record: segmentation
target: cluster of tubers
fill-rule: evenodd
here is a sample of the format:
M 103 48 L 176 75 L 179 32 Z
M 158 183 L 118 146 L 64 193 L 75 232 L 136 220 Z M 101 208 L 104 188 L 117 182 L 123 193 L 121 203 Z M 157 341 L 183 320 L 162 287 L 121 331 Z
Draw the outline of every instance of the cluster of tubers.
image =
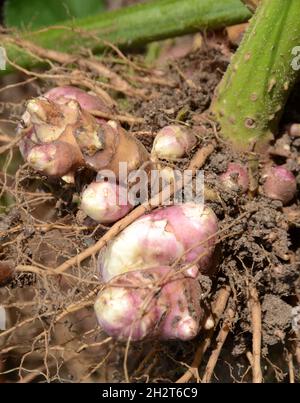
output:
M 213 256 L 218 228 L 218 220 L 211 208 L 192 202 L 160 208 L 138 219 L 126 228 L 101 251 L 98 259 L 99 275 L 104 284 L 95 302 L 95 311 L 99 324 L 110 335 L 121 340 L 140 340 L 148 338 L 189 340 L 196 336 L 205 321 L 205 311 L 201 303 L 202 290 L 198 278 L 200 274 L 211 275 L 214 271 Z M 128 172 L 141 169 L 145 166 L 160 166 L 160 160 L 174 161 L 188 156 L 197 143 L 197 138 L 190 129 L 177 125 L 166 126 L 158 132 L 150 155 L 142 144 L 116 122 L 95 117 L 95 111 L 104 111 L 109 115 L 112 111 L 96 96 L 73 87 L 59 87 L 51 90 L 39 97 L 29 101 L 18 130 L 22 135 L 20 150 L 25 160 L 34 169 L 45 175 L 62 179 L 66 182 L 73 183 L 77 172 L 87 168 L 98 173 L 104 170 L 111 170 L 116 176 L 117 182 L 106 181 L 102 178 L 87 185 L 82 191 L 80 208 L 88 216 L 99 223 L 110 224 L 124 217 L 134 206 L 130 203 L 119 203 L 119 197 L 124 185 L 119 177 L 119 162 L 127 163 Z M 296 191 L 296 180 L 292 173 L 284 167 L 272 167 L 266 169 L 262 175 L 261 193 L 270 198 L 279 200 L 285 205 L 294 198 Z M 224 189 L 242 194 L 249 191 L 249 177 L 247 166 L 232 161 L 219 179 Z

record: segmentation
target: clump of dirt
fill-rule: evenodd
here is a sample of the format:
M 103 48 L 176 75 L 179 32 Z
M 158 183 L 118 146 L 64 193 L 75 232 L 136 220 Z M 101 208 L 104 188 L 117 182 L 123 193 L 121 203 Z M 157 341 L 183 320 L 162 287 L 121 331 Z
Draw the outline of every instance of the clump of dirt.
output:
M 270 345 L 274 345 L 285 340 L 286 334 L 286 330 L 290 328 L 291 322 L 292 310 L 291 306 L 278 297 L 274 295 L 270 294 L 266 294 L 263 299 L 262 307 L 263 317 L 263 340 L 265 344 Z
M 224 285 L 229 285 L 230 293 L 228 305 L 234 313 L 229 334 L 219 356 L 212 382 L 251 381 L 251 361 L 254 299 L 256 291 L 262 318 L 262 366 L 265 381 L 287 381 L 288 364 L 283 351 L 287 347 L 292 353 L 297 347 L 292 326 L 292 307 L 297 306 L 300 293 L 299 264 L 300 256 L 298 198 L 285 208 L 279 201 L 271 201 L 260 193 L 259 173 L 265 163 L 266 156 L 243 154 L 234 151 L 219 136 L 217 127 L 207 112 L 215 89 L 229 61 L 228 53 L 221 52 L 220 47 L 204 44 L 201 49 L 166 66 L 163 72 L 164 84 L 152 84 L 143 100 L 129 96 L 125 112 L 144 120 L 133 124 L 125 123 L 125 127 L 140 138 L 150 151 L 155 132 L 165 125 L 178 122 L 192 127 L 198 137 L 198 148 L 213 142 L 214 151 L 204 166 L 205 186 L 209 189 L 207 201 L 219 218 L 221 230 L 219 236 L 217 272 L 209 282 L 208 292 L 205 298 L 208 306 Z M 96 257 L 92 256 L 63 275 L 57 276 L 48 271 L 94 244 L 109 229 L 79 216 L 75 199 L 89 177 L 84 172 L 79 175 L 75 187 L 51 181 L 21 166 L 14 177 L 9 176 L 5 186 L 15 197 L 16 207 L 0 218 L 1 260 L 13 258 L 18 269 L 14 282 L 0 291 L 1 302 L 10 314 L 10 325 L 0 343 L 5 359 L 6 369 L 19 368 L 18 373 L 10 375 L 10 379 L 43 380 L 42 372 L 50 381 L 90 380 L 124 382 L 123 359 L 132 382 L 173 382 L 183 375 L 193 360 L 197 349 L 208 333 L 204 331 L 195 340 L 188 342 L 148 342 L 131 344 L 126 354 L 126 346 L 109 339 L 98 329 L 92 307 L 95 296 L 101 286 L 96 273 Z M 253 186 L 249 194 L 240 194 L 223 188 L 218 178 L 230 161 L 239 161 L 256 169 L 250 170 Z M 286 163 L 300 179 L 299 157 L 300 141 L 295 138 L 289 140 L 291 152 L 286 156 L 271 155 L 272 163 Z M 203 375 L 210 354 L 216 345 L 216 336 L 220 327 L 228 318 L 227 311 L 221 315 L 220 324 L 211 337 L 211 346 L 203 357 L 199 370 Z M 297 108 L 291 98 L 281 130 L 282 135 L 290 112 Z M 196 151 L 196 147 L 187 159 L 173 165 L 184 170 Z M 40 370 L 31 378 L 26 377 L 26 369 L 34 370 Z M 51 351 L 55 360 L 48 356 L 45 362 L 45 351 Z M 118 66 L 109 65 L 118 73 L 124 71 Z M 64 354 L 59 350 L 63 346 Z
M 186 57 L 172 62 L 165 67 L 166 76 L 168 81 L 174 83 L 174 88 L 166 87 L 155 88 L 159 91 L 159 97 L 142 102 L 137 102 L 132 105 L 132 110 L 136 115 L 144 118 L 145 122 L 140 128 L 142 130 L 148 130 L 155 132 L 164 126 L 179 121 L 183 121 L 188 124 L 192 121 L 192 117 L 196 114 L 200 114 L 206 110 L 210 104 L 214 90 L 220 80 L 228 62 L 220 53 L 216 48 L 209 48 L 208 49 L 190 54 Z

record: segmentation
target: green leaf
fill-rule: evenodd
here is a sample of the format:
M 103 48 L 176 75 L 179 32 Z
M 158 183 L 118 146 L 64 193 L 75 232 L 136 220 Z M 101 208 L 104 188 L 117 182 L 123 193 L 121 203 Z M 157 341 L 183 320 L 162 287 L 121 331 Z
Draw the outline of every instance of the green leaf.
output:
M 105 0 L 34 0 L 6 0 L 4 7 L 4 22 L 7 27 L 13 27 L 31 29 L 39 28 L 45 26 L 54 25 L 62 21 L 78 17 L 84 17 L 98 13 L 99 13 L 105 9 Z

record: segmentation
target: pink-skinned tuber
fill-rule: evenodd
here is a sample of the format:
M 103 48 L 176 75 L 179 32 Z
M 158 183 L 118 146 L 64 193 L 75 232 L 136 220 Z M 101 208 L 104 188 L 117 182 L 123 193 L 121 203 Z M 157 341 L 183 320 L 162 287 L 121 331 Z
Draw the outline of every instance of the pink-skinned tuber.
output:
M 151 154 L 153 159 L 164 159 L 175 160 L 183 157 L 188 154 L 195 145 L 197 140 L 194 134 L 188 129 L 182 126 L 176 125 L 170 125 L 166 126 L 159 131 L 155 138 Z
M 218 223 L 215 214 L 209 207 L 191 203 L 181 204 L 158 209 L 141 217 L 126 228 L 100 252 L 98 260 L 99 268 L 102 279 L 106 282 L 114 277 L 126 272 L 136 270 L 143 270 L 147 268 L 164 265 L 168 266 L 173 264 L 178 260 L 185 264 L 197 264 L 202 273 L 209 272 L 216 240 L 215 235 L 218 229 Z
M 95 310 L 99 324 L 110 335 L 121 340 L 125 340 L 129 337 L 133 340 L 140 340 L 148 338 L 189 340 L 196 336 L 203 324 L 204 312 L 201 302 L 201 287 L 197 278 L 200 273 L 211 274 L 213 267 L 213 254 L 216 242 L 216 233 L 218 229 L 218 224 L 216 216 L 210 208 L 192 203 L 186 203 L 158 209 L 140 218 L 126 228 L 100 253 L 98 262 L 101 276 L 105 284 L 103 290 L 99 293 L 95 305 Z
M 78 102 L 81 108 L 88 111 L 95 110 L 100 110 L 107 113 L 111 112 L 110 108 L 98 97 L 94 95 L 88 93 L 78 88 L 70 86 L 64 86 L 60 87 L 56 87 L 46 92 L 45 97 L 52 101 L 56 101 L 61 99 L 70 100 L 74 100 Z
M 21 123 L 18 128 L 18 132 L 24 135 L 20 144 L 20 150 L 25 160 L 34 168 L 40 172 L 53 177 L 61 177 L 67 181 L 71 181 L 77 169 L 83 167 L 87 167 L 97 172 L 103 169 L 111 169 L 117 176 L 119 171 L 119 162 L 127 162 L 129 172 L 134 169 L 138 169 L 149 157 L 147 151 L 141 143 L 130 135 L 116 122 L 96 118 L 88 111 L 97 110 L 106 112 L 110 109 L 99 99 L 94 95 L 89 94 L 75 87 L 59 87 L 53 89 L 41 96 L 28 101 Z
M 265 169 L 262 175 L 263 183 L 263 192 L 266 197 L 276 200 L 280 200 L 284 205 L 288 204 L 295 196 L 297 189 L 297 184 L 296 179 L 292 172 L 283 166 L 276 166 L 274 167 L 269 167 Z
M 93 182 L 86 187 L 82 194 L 80 207 L 83 212 L 96 221 L 103 224 L 115 222 L 126 215 L 133 207 L 126 201 L 126 192 L 123 198 L 121 194 L 122 188 L 117 184 L 107 181 L 102 181 L 100 182 Z
M 227 190 L 234 191 L 244 193 L 248 191 L 249 185 L 249 176 L 246 167 L 238 163 L 229 163 L 226 172 L 221 175 L 219 179 L 223 186 Z
M 204 312 L 200 305 L 201 289 L 199 282 L 184 272 L 176 272 L 173 268 L 166 266 L 158 266 L 158 267 L 124 273 L 111 281 L 99 294 L 95 303 L 95 310 L 98 321 L 104 331 L 110 335 L 120 340 L 125 340 L 129 338 L 133 340 L 141 340 L 147 338 L 190 340 L 197 335 L 204 316 Z

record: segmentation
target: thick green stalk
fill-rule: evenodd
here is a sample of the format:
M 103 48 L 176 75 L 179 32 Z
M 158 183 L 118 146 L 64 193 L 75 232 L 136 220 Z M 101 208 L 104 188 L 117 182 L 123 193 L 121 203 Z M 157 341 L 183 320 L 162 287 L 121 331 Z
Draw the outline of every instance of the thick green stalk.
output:
M 276 133 L 277 126 L 290 92 L 299 76 L 299 59 L 296 58 L 297 48 L 300 44 L 300 0 L 263 0 L 252 19 L 248 30 L 238 50 L 235 54 L 217 90 L 211 109 L 216 116 L 221 125 L 222 133 L 234 143 L 244 148 L 255 145 L 266 144 L 272 133 Z
M 212 28 L 219 28 L 248 20 L 251 14 L 244 4 L 239 0 L 156 0 L 141 4 L 122 9 L 64 23 L 68 29 L 51 29 L 28 33 L 22 33 L 22 38 L 32 42 L 42 47 L 59 51 L 72 53 L 81 48 L 88 48 L 99 51 L 106 47 L 104 43 L 94 38 L 98 38 L 111 42 L 120 47 L 128 47 L 142 45 L 155 40 L 159 40 L 184 34 L 196 32 L 201 29 Z M 19 47 L 9 44 L 5 39 L 5 35 L 0 35 L 0 45 L 5 46 L 9 59 L 14 61 L 21 66 L 29 68 L 33 67 L 38 61 Z M 93 34 L 94 37 L 79 33 L 78 30 Z

